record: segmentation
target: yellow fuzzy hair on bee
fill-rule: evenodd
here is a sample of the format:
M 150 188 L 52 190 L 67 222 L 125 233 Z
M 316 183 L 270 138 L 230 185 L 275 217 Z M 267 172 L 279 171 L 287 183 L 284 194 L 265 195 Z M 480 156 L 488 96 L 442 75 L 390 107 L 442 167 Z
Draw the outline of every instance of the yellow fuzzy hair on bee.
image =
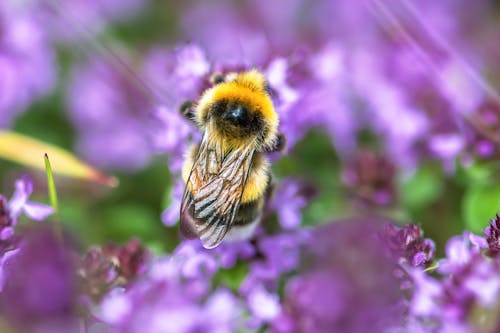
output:
M 222 100 L 237 101 L 248 106 L 250 110 L 255 110 L 261 113 L 268 123 L 270 132 L 274 134 L 277 129 L 279 124 L 277 115 L 270 97 L 265 89 L 266 80 L 263 74 L 256 70 L 251 70 L 246 72 L 235 74 L 234 78 L 226 82 L 217 85 L 206 91 L 198 102 L 197 111 L 197 121 L 201 126 L 206 118 L 210 105 Z

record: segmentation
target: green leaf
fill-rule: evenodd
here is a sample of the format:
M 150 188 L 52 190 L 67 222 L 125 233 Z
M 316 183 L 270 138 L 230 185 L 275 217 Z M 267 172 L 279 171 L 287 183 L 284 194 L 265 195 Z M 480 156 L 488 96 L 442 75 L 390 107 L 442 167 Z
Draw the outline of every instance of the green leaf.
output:
M 216 285 L 222 284 L 230 288 L 236 292 L 245 278 L 248 274 L 249 270 L 248 263 L 238 262 L 235 266 L 230 269 L 226 270 L 220 270 L 217 274 L 214 279 Z
M 489 220 L 498 212 L 500 196 L 500 186 L 480 184 L 474 184 L 468 188 L 463 199 L 463 206 L 462 204 L 463 213 L 467 228 L 476 233 L 480 233 L 487 225 Z
M 439 198 L 443 191 L 443 184 L 441 172 L 437 168 L 433 168 L 430 166 L 425 166 L 418 169 L 416 173 L 408 180 L 402 183 L 401 188 L 401 193 L 404 206 L 410 209 L 419 209 L 431 203 Z
M 49 155 L 51 159 L 52 170 L 55 174 L 87 180 L 114 187 L 118 185 L 118 179 L 104 174 L 83 162 L 71 153 L 58 147 L 21 134 L 8 131 L 0 131 L 0 158 L 41 170 L 45 170 L 45 164 L 42 158 L 45 154 Z

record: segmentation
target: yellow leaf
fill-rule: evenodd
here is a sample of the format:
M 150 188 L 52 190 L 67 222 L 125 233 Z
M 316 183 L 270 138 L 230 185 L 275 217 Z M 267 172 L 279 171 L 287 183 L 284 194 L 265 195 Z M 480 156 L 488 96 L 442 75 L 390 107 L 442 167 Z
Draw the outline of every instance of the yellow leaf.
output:
M 48 154 L 50 158 L 52 170 L 55 174 L 91 181 L 114 187 L 118 185 L 118 180 L 114 177 L 106 175 L 80 160 L 70 152 L 55 146 L 24 135 L 8 131 L 0 131 L 0 158 L 12 161 L 23 165 L 28 166 L 42 170 L 45 170 L 44 154 Z

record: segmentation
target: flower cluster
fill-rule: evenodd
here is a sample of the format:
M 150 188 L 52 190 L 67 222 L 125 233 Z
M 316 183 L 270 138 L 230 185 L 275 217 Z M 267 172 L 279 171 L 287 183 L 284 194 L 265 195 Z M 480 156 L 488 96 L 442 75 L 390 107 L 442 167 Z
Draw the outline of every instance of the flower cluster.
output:
M 15 228 L 22 213 L 24 213 L 31 219 L 39 221 L 44 219 L 53 213 L 52 207 L 29 201 L 29 197 L 33 191 L 33 186 L 31 181 L 28 177 L 24 177 L 15 182 L 15 191 L 11 199 L 7 201 L 5 197 L 0 194 L 0 292 L 2 289 L 5 277 L 4 268 L 12 257 L 18 252 L 21 241 L 21 238 L 15 234 Z
M 3 1 L 0 5 L 0 75 L 1 79 L 0 86 L 0 128 L 11 126 L 16 116 L 23 111 L 36 99 L 50 92 L 54 86 L 56 73 L 55 64 L 55 54 L 43 29 L 36 19 L 36 12 L 25 10 L 12 1 Z
M 81 283 L 82 293 L 89 296 L 96 301 L 114 287 L 125 285 L 141 274 L 145 272 L 149 261 L 150 255 L 137 239 L 133 239 L 123 246 L 111 243 L 100 247 L 91 247 L 87 252 L 78 262 L 78 266 L 77 270 Z
M 500 326 L 498 314 L 498 301 L 500 297 L 500 262 L 491 258 L 485 250 L 488 246 L 486 240 L 482 237 L 467 232 L 462 235 L 451 238 L 448 242 L 446 248 L 446 257 L 438 262 L 437 278 L 418 270 L 408 270 L 414 282 L 414 291 L 410 305 L 411 326 L 415 329 L 426 331 L 445 332 L 451 331 L 462 332 L 496 332 Z

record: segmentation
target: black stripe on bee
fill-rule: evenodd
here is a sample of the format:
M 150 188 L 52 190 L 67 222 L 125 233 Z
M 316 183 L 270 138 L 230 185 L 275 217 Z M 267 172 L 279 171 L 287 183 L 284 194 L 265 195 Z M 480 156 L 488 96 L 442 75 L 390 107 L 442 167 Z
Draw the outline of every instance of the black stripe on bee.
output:
M 263 197 L 257 199 L 250 202 L 242 203 L 240 206 L 236 216 L 234 222 L 233 222 L 235 226 L 242 226 L 251 223 L 257 219 L 261 215 L 263 204 L 264 204 Z

